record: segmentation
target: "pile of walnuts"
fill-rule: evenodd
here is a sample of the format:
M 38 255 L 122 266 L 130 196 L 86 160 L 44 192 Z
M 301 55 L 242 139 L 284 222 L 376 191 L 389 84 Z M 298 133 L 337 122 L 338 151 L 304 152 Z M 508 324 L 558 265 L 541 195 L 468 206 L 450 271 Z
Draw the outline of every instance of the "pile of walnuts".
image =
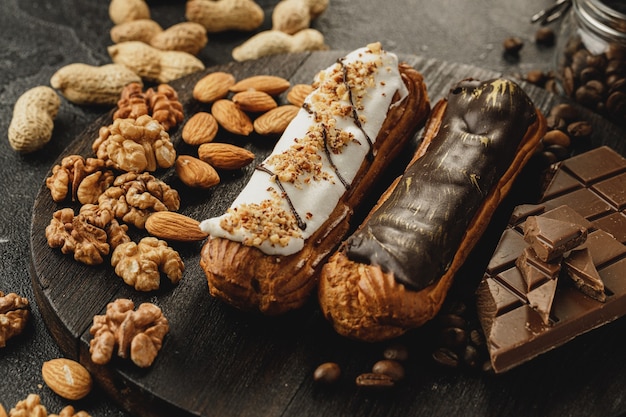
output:
M 148 247 L 152 250 L 129 250 L 129 244 L 135 245 L 127 234 L 129 226 L 144 230 L 146 220 L 150 214 L 160 211 L 177 211 L 180 206 L 179 192 L 151 174 L 158 169 L 172 167 L 176 159 L 176 152 L 167 131 L 183 121 L 183 111 L 176 92 L 171 86 L 163 84 L 144 92 L 139 84 L 129 84 L 120 97 L 112 124 L 101 127 L 91 147 L 97 157 L 84 157 L 80 155 L 69 155 L 54 167 L 46 182 L 53 200 L 58 203 L 70 200 L 81 204 L 77 214 L 72 208 L 63 208 L 54 212 L 45 233 L 49 246 L 60 249 L 63 254 L 73 254 L 75 260 L 88 265 L 101 265 L 109 254 L 115 261 L 113 265 L 117 274 L 140 291 L 159 289 L 161 268 L 167 264 L 167 275 L 173 283 L 180 281 L 185 266 L 178 253 L 167 246 L 165 240 L 154 244 L 151 240 L 138 243 L 140 248 Z

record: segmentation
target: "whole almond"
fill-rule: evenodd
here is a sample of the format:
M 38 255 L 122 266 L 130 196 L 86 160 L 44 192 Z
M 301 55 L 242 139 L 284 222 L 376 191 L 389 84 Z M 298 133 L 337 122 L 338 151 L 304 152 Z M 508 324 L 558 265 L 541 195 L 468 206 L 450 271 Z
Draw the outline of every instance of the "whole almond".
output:
M 148 217 L 145 223 L 145 227 L 148 232 L 155 237 L 166 240 L 183 241 L 197 241 L 202 240 L 209 235 L 201 230 L 200 230 L 198 221 L 182 214 L 168 211 L 160 211 L 152 214 Z
M 267 75 L 259 75 L 246 78 L 239 81 L 230 87 L 230 91 L 235 93 L 243 91 L 252 90 L 262 91 L 267 93 L 272 96 L 275 96 L 287 90 L 290 86 L 290 82 L 282 77 Z
M 259 116 L 254 122 L 254 131 L 261 135 L 275 135 L 282 134 L 289 124 L 300 110 L 300 107 L 293 105 L 282 105 Z
M 237 107 L 235 103 L 227 99 L 221 99 L 214 102 L 211 109 L 211 112 L 220 126 L 230 132 L 238 135 L 247 136 L 254 130 L 252 122 L 247 114 Z
M 218 71 L 209 74 L 200 79 L 195 85 L 193 89 L 193 97 L 197 100 L 204 103 L 209 103 L 226 97 L 231 86 L 235 85 L 235 77 L 229 73 Z
M 4 408 L 0 402 L 0 417 L 8 417 L 8 416 L 5 409 Z
M 44 381 L 49 388 L 57 394 L 62 397 L 69 400 L 78 400 L 83 398 L 91 391 L 92 385 L 92 379 L 90 374 L 85 367 L 75 361 L 63 358 L 57 358 L 43 363 L 42 374 Z
M 208 163 L 216 169 L 237 169 L 246 166 L 254 160 L 255 156 L 253 153 L 246 149 L 235 145 L 223 143 L 208 143 L 201 145 L 198 149 L 198 154 L 200 159 Z
M 277 107 L 277 104 L 274 98 L 266 92 L 254 90 L 248 90 L 246 91 L 239 92 L 233 95 L 232 100 L 240 109 L 246 112 L 259 113 L 267 111 Z
M 211 165 L 197 158 L 187 155 L 179 155 L 175 164 L 175 170 L 180 180 L 189 187 L 206 189 L 219 184 L 220 180 L 219 175 Z
M 313 87 L 309 84 L 296 84 L 288 91 L 286 99 L 290 103 L 299 107 L 303 105 L 306 97 L 313 91 Z
M 198 112 L 191 117 L 185 124 L 182 130 L 182 138 L 184 142 L 190 145 L 199 145 L 213 141 L 218 131 L 218 123 L 212 114 L 207 112 Z

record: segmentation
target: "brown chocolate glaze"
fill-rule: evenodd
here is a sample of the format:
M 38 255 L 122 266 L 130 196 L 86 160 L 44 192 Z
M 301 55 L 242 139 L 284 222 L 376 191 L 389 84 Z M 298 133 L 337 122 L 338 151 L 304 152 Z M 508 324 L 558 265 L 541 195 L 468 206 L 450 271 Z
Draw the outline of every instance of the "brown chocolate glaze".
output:
M 528 128 L 537 118 L 535 107 L 524 91 L 514 82 L 502 78 L 486 81 L 464 80 L 451 90 L 447 98 L 447 105 L 441 126 L 424 156 L 418 159 L 407 169 L 398 185 L 389 197 L 358 231 L 347 240 L 345 245 L 347 257 L 356 262 L 378 265 L 384 272 L 393 272 L 396 280 L 415 290 L 421 290 L 439 279 L 446 271 L 463 239 L 465 231 L 487 195 L 509 167 Z

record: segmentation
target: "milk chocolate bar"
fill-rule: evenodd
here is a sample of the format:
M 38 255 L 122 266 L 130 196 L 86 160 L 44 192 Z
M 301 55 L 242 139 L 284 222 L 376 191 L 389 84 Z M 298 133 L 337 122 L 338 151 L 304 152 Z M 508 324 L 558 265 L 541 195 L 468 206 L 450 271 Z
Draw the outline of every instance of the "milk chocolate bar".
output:
M 575 337 L 614 320 L 626 314 L 626 192 L 626 160 L 610 148 L 601 147 L 564 161 L 545 190 L 540 204 L 516 207 L 495 251 L 477 291 L 477 305 L 479 317 L 486 336 L 493 369 L 497 373 L 501 373 L 566 343 Z M 531 290 L 516 263 L 529 244 L 524 239 L 524 223 L 531 215 L 575 223 L 587 229 L 587 239 L 581 246 L 564 255 L 560 276 L 555 278 L 543 270 L 544 280 L 534 278 Z M 568 275 L 569 265 L 577 266 L 578 282 Z M 584 265 L 585 260 L 581 250 L 587 250 L 593 265 Z M 584 272 L 587 285 L 581 287 L 580 274 Z M 604 288 L 596 281 L 594 270 Z

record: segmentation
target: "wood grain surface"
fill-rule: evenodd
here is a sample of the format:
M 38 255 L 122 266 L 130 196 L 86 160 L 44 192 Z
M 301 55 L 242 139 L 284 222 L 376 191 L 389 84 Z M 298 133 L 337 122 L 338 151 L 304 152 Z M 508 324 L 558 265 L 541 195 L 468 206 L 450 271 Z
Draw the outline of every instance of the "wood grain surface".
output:
M 186 268 L 182 281 L 174 286 L 163 280 L 160 291 L 140 293 L 123 283 L 108 265 L 90 267 L 78 263 L 47 245 L 44 232 L 53 212 L 68 205 L 54 203 L 43 185 L 34 203 L 31 234 L 32 278 L 37 302 L 46 323 L 63 352 L 84 364 L 112 398 L 133 414 L 145 416 L 280 416 L 341 416 L 470 415 L 503 396 L 511 398 L 504 407 L 491 407 L 493 415 L 529 415 L 540 409 L 551 415 L 568 415 L 583 402 L 596 404 L 597 415 L 605 415 L 612 401 L 623 402 L 626 389 L 626 365 L 622 359 L 626 341 L 616 341 L 612 334 L 626 331 L 624 319 L 603 327 L 500 377 L 440 368 L 430 360 L 429 346 L 432 335 L 427 327 L 410 333 L 401 339 L 410 349 L 406 380 L 394 389 L 383 393 L 360 390 L 354 385 L 355 376 L 370 369 L 388 343 L 366 344 L 345 339 L 335 334 L 320 313 L 314 299 L 302 309 L 274 319 L 238 311 L 214 299 L 208 293 L 205 277 L 198 264 L 201 243 L 171 244 L 183 257 Z M 105 313 L 106 304 L 118 298 L 130 298 L 137 304 L 146 301 L 159 305 L 170 322 L 170 331 L 154 364 L 148 369 L 139 369 L 128 360 L 115 359 L 107 366 L 96 366 L 89 360 L 89 330 L 94 315 Z M 231 72 L 239 79 L 251 75 L 270 74 L 285 77 L 293 83 L 310 82 L 314 74 L 345 54 L 341 50 L 265 58 L 259 61 L 223 65 L 172 83 L 183 102 L 186 118 L 207 107 L 193 100 L 190 93 L 196 81 L 207 72 L 219 70 Z M 246 182 L 254 167 L 250 167 L 222 176 L 222 183 L 210 191 L 192 191 L 184 187 L 169 170 L 157 174 L 181 193 L 181 212 L 199 220 L 224 212 Z M 444 95 L 453 83 L 467 77 L 486 79 L 499 75 L 480 68 L 404 54 L 401 58 L 423 73 L 433 103 Z M 464 276 L 467 292 L 479 277 L 501 230 L 496 223 L 475 252 Z M 593 145 L 608 144 L 624 155 L 623 132 L 591 113 L 588 117 L 595 125 Z M 91 146 L 99 128 L 110 123 L 111 113 L 102 116 L 78 137 L 60 157 L 71 154 L 92 155 Z M 326 361 L 339 362 L 344 373 L 340 382 L 334 387 L 315 386 L 311 375 L 316 366 Z M 254 136 L 245 139 L 220 135 L 217 140 L 238 144 L 252 150 L 259 161 L 272 150 L 276 139 Z M 524 85 L 536 104 L 545 113 L 559 100 L 543 90 Z M 171 134 L 179 154 L 195 154 L 195 149 L 181 142 L 180 127 Z M 521 183 L 506 204 L 510 206 L 523 202 L 528 185 Z M 590 397 L 585 387 L 600 384 L 606 389 L 595 389 Z

